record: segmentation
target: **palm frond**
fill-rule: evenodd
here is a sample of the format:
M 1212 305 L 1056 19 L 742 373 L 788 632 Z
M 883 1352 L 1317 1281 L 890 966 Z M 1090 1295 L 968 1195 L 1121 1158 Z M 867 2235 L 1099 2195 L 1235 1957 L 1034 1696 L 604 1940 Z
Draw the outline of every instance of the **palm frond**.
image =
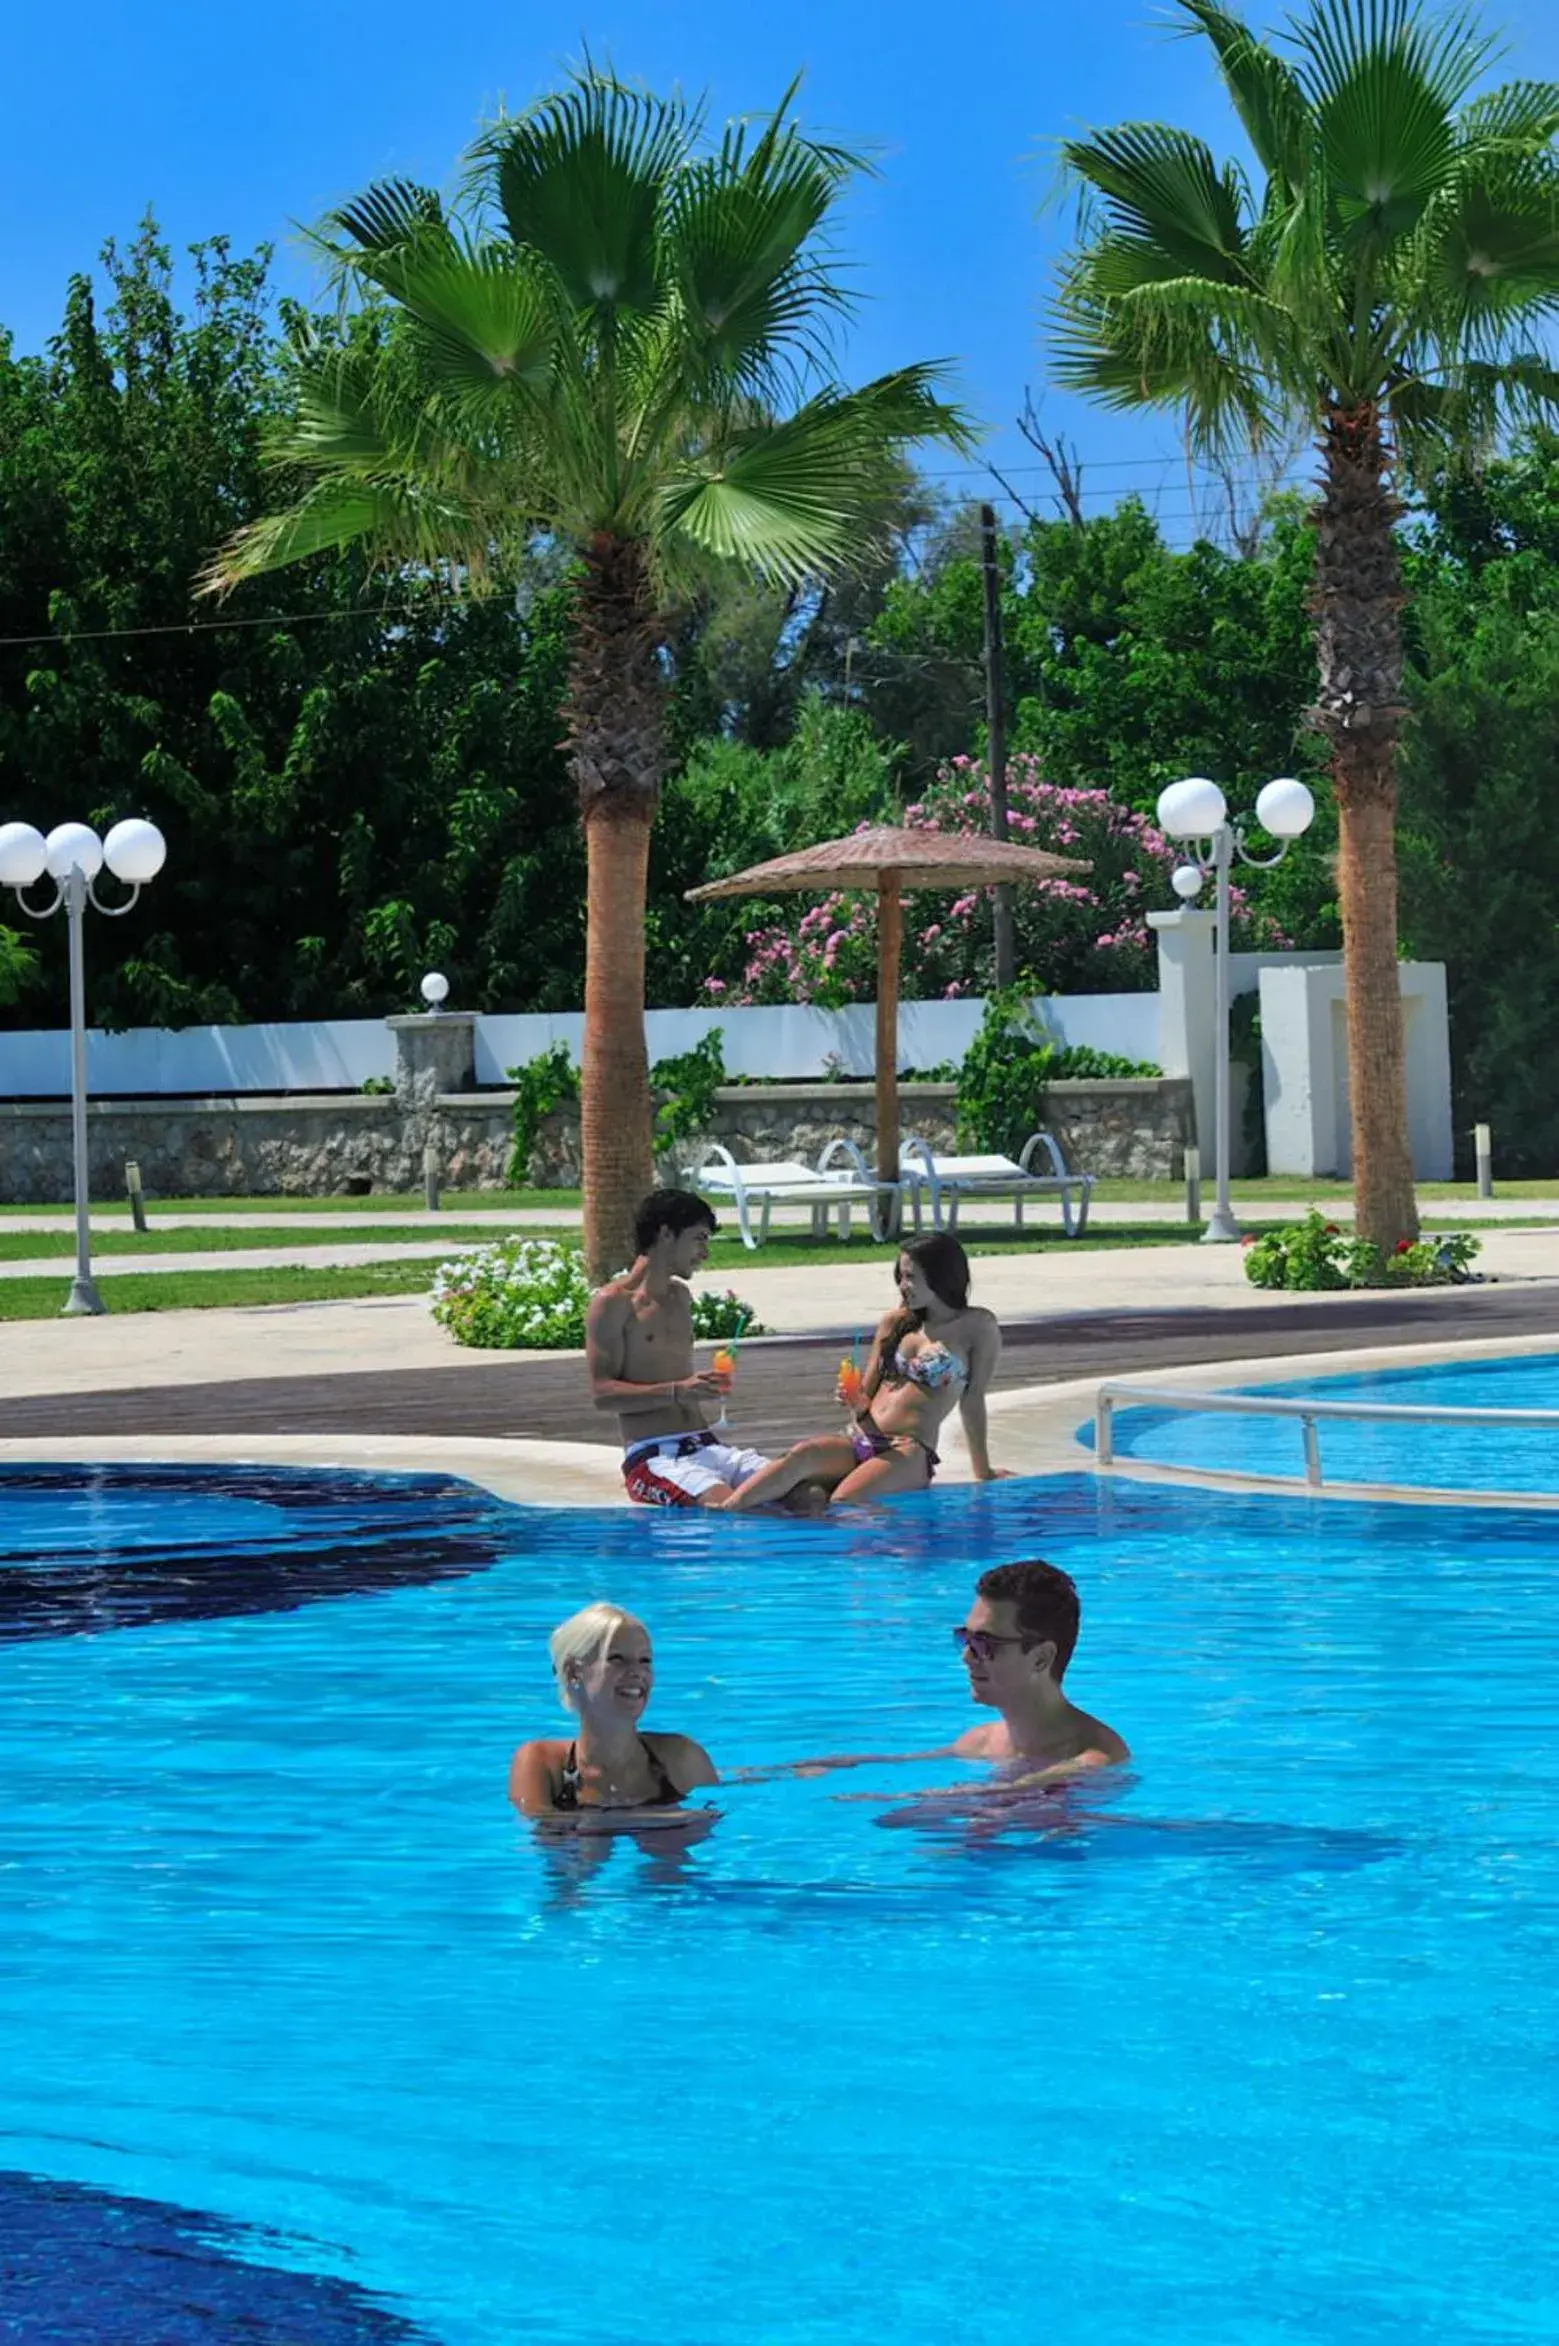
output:
M 364 252 L 382 252 L 416 241 L 429 230 L 444 226 L 443 206 L 436 192 L 408 179 L 392 179 L 374 183 L 359 196 L 329 212 L 320 226 L 345 235 Z
M 1063 163 L 1070 174 L 1099 197 L 1110 232 L 1118 239 L 1159 248 L 1176 267 L 1200 276 L 1234 282 L 1243 276 L 1245 236 L 1243 188 L 1232 165 L 1220 172 L 1205 142 L 1179 130 L 1148 123 L 1133 123 L 1062 144 Z
M 762 575 L 791 584 L 846 562 L 860 548 L 863 527 L 879 509 L 905 446 L 932 439 L 962 450 L 972 443 L 967 420 L 937 395 L 938 369 L 920 366 L 895 372 L 853 392 L 826 392 L 780 423 L 735 432 L 669 476 L 657 499 L 656 540 L 664 558 L 675 560 L 679 540 L 700 555 L 739 562 Z
M 1173 334 L 1158 330 L 1160 322 L 1140 307 L 1142 293 L 1125 300 L 1100 300 L 1094 292 L 1085 255 L 1060 287 L 1049 342 L 1050 370 L 1056 381 L 1119 411 L 1149 406 L 1179 409 L 1185 417 L 1190 440 L 1199 453 L 1217 457 L 1246 454 L 1266 444 L 1281 431 L 1295 404 L 1291 388 L 1268 383 L 1220 334 L 1199 290 L 1187 295 L 1188 311 Z M 1173 295 L 1176 285 L 1144 289 L 1144 293 Z M 1190 322 L 1198 308 L 1204 312 L 1200 332 Z M 1211 295 L 1227 294 L 1230 288 L 1211 285 Z
M 1178 0 L 1180 5 L 1213 45 L 1224 84 L 1262 168 L 1290 194 L 1299 191 L 1309 176 L 1314 144 L 1313 126 L 1299 83 L 1291 68 L 1236 18 L 1210 0 Z
M 1339 222 L 1348 240 L 1377 249 L 1410 232 L 1452 166 L 1457 144 L 1455 112 L 1487 61 L 1491 47 L 1462 15 L 1429 16 L 1412 0 L 1316 0 L 1308 16 L 1293 27 L 1291 36 L 1300 56 L 1299 81 L 1313 112 Z
M 503 220 L 514 243 L 541 256 L 555 272 L 569 302 L 580 312 L 644 312 L 659 300 L 658 227 L 667 188 L 688 157 L 695 129 L 681 100 L 661 100 L 604 74 L 586 70 L 562 91 L 493 126 L 476 147 L 476 164 L 490 181 Z
M 420 491 L 404 481 L 336 478 L 326 479 L 284 511 L 243 528 L 208 562 L 196 582 L 200 595 L 225 595 L 241 582 L 315 556 L 366 543 L 379 563 L 410 563 L 426 569 L 456 560 L 473 579 L 485 570 L 493 547 L 489 517 L 454 497 Z
M 555 307 L 528 256 L 504 247 L 463 247 L 452 242 L 429 252 L 420 243 L 388 251 L 371 263 L 371 277 L 419 325 L 431 376 L 460 391 L 479 394 L 507 384 L 544 385 L 550 374 L 557 342 Z
M 1514 150 L 1521 153 L 1542 153 L 1559 135 L 1559 83 L 1518 81 L 1504 85 L 1470 102 L 1460 113 L 1458 126 L 1465 148 Z

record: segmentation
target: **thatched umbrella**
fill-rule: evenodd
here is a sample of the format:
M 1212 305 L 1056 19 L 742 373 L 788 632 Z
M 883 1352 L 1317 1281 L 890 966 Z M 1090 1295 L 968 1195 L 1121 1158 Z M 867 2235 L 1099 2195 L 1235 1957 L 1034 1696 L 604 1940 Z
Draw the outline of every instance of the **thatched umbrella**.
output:
M 977 834 L 949 834 L 879 825 L 775 859 L 687 892 L 688 900 L 871 888 L 878 893 L 878 965 L 875 1054 L 878 1179 L 898 1181 L 900 1131 L 897 1062 L 898 1007 L 902 940 L 902 897 L 905 889 L 941 891 L 1004 883 L 1036 883 L 1059 875 L 1087 872 L 1089 863 Z

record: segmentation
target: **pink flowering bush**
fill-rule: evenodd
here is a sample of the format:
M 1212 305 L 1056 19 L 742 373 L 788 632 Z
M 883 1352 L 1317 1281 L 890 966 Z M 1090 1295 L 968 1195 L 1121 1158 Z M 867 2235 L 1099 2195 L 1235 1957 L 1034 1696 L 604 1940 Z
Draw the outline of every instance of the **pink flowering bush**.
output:
M 1156 958 L 1146 913 L 1175 907 L 1168 877 L 1182 854 L 1148 818 L 1117 802 L 1102 788 L 1063 787 L 1044 781 L 1034 756 L 1019 754 L 1008 765 L 1009 834 L 1014 841 L 1086 862 L 1090 869 L 1016 887 L 1014 899 L 1018 968 L 1051 993 L 1150 989 L 1156 982 Z M 737 983 L 708 982 L 705 991 L 729 1004 L 803 1001 L 832 1007 L 875 994 L 875 900 L 871 892 L 839 892 L 791 917 L 779 908 L 747 932 L 748 961 Z M 985 994 L 994 983 L 991 890 L 957 895 L 918 893 L 905 897 L 905 993 L 913 999 Z M 942 767 L 924 796 L 903 811 L 906 828 L 949 835 L 985 833 L 989 826 L 989 780 L 983 762 L 960 756 Z M 1276 949 L 1289 942 L 1268 918 L 1253 914 L 1243 888 L 1230 889 L 1235 945 Z

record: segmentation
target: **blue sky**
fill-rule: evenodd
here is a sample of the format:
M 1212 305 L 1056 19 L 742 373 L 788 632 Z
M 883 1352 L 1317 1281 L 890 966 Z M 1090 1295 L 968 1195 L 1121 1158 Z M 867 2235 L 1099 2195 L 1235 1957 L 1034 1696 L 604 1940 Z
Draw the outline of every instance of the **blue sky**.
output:
M 1066 432 L 1081 452 L 1093 505 L 1135 486 L 1151 499 L 1171 536 L 1184 536 L 1192 497 L 1170 424 L 1111 416 L 1044 388 L 1041 303 L 1066 216 L 1046 203 L 1055 138 L 1081 126 L 1146 116 L 1175 121 L 1228 145 L 1230 120 L 1202 44 L 1168 36 L 1167 13 L 1136 0 L 943 0 L 789 0 L 789 5 L 711 5 L 709 0 L 576 0 L 568 7 L 472 0 L 439 10 L 411 0 L 264 0 L 61 0 L 8 13 L 0 135 L 0 318 L 21 349 L 39 349 L 57 323 L 67 275 L 91 264 L 107 235 L 127 236 L 149 204 L 175 247 L 220 231 L 241 247 L 275 241 L 280 282 L 304 294 L 313 280 L 292 228 L 379 175 L 405 173 L 446 185 L 463 145 L 500 97 L 515 106 L 544 89 L 585 43 L 632 78 L 707 94 L 717 114 L 765 110 L 800 68 L 807 126 L 874 145 L 881 173 L 852 199 L 845 240 L 864 302 L 846 347 L 847 371 L 859 378 L 916 357 L 949 359 L 962 397 L 991 431 L 985 447 L 1020 492 L 1043 495 L 1013 421 L 1031 384 L 1047 427 Z M 1506 35 L 1501 77 L 1559 77 L 1559 11 L 1537 0 L 1490 18 Z M 983 495 L 994 486 L 978 467 L 947 485 Z

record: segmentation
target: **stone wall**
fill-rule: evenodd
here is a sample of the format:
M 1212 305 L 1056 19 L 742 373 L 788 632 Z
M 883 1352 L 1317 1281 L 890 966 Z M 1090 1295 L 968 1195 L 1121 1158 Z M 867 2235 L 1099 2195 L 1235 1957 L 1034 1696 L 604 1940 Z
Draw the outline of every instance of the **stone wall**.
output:
M 506 1092 L 435 1092 L 407 1088 L 393 1096 L 331 1095 L 189 1100 L 100 1101 L 88 1105 L 90 1192 L 99 1200 L 123 1195 L 124 1160 L 137 1160 L 149 1196 L 338 1195 L 364 1183 L 385 1192 L 421 1193 L 425 1146 L 435 1147 L 444 1186 L 455 1190 L 502 1186 L 510 1148 L 512 1095 Z M 1178 1179 L 1183 1149 L 1195 1139 L 1189 1079 L 1057 1084 L 1047 1095 L 1040 1120 L 1055 1134 L 1068 1165 L 1103 1176 Z M 875 1137 L 873 1089 L 865 1084 L 731 1086 L 719 1092 L 714 1133 L 740 1161 L 793 1157 L 811 1160 L 838 1134 L 854 1139 L 870 1161 Z M 70 1115 L 67 1104 L 0 1102 L 0 1203 L 47 1203 L 68 1200 L 72 1187 Z M 902 1087 L 902 1129 L 943 1150 L 952 1145 L 956 1086 L 910 1083 Z M 578 1120 L 571 1110 L 548 1120 L 534 1164 L 553 1185 L 578 1186 Z M 661 1171 L 668 1179 L 697 1158 L 696 1142 Z

